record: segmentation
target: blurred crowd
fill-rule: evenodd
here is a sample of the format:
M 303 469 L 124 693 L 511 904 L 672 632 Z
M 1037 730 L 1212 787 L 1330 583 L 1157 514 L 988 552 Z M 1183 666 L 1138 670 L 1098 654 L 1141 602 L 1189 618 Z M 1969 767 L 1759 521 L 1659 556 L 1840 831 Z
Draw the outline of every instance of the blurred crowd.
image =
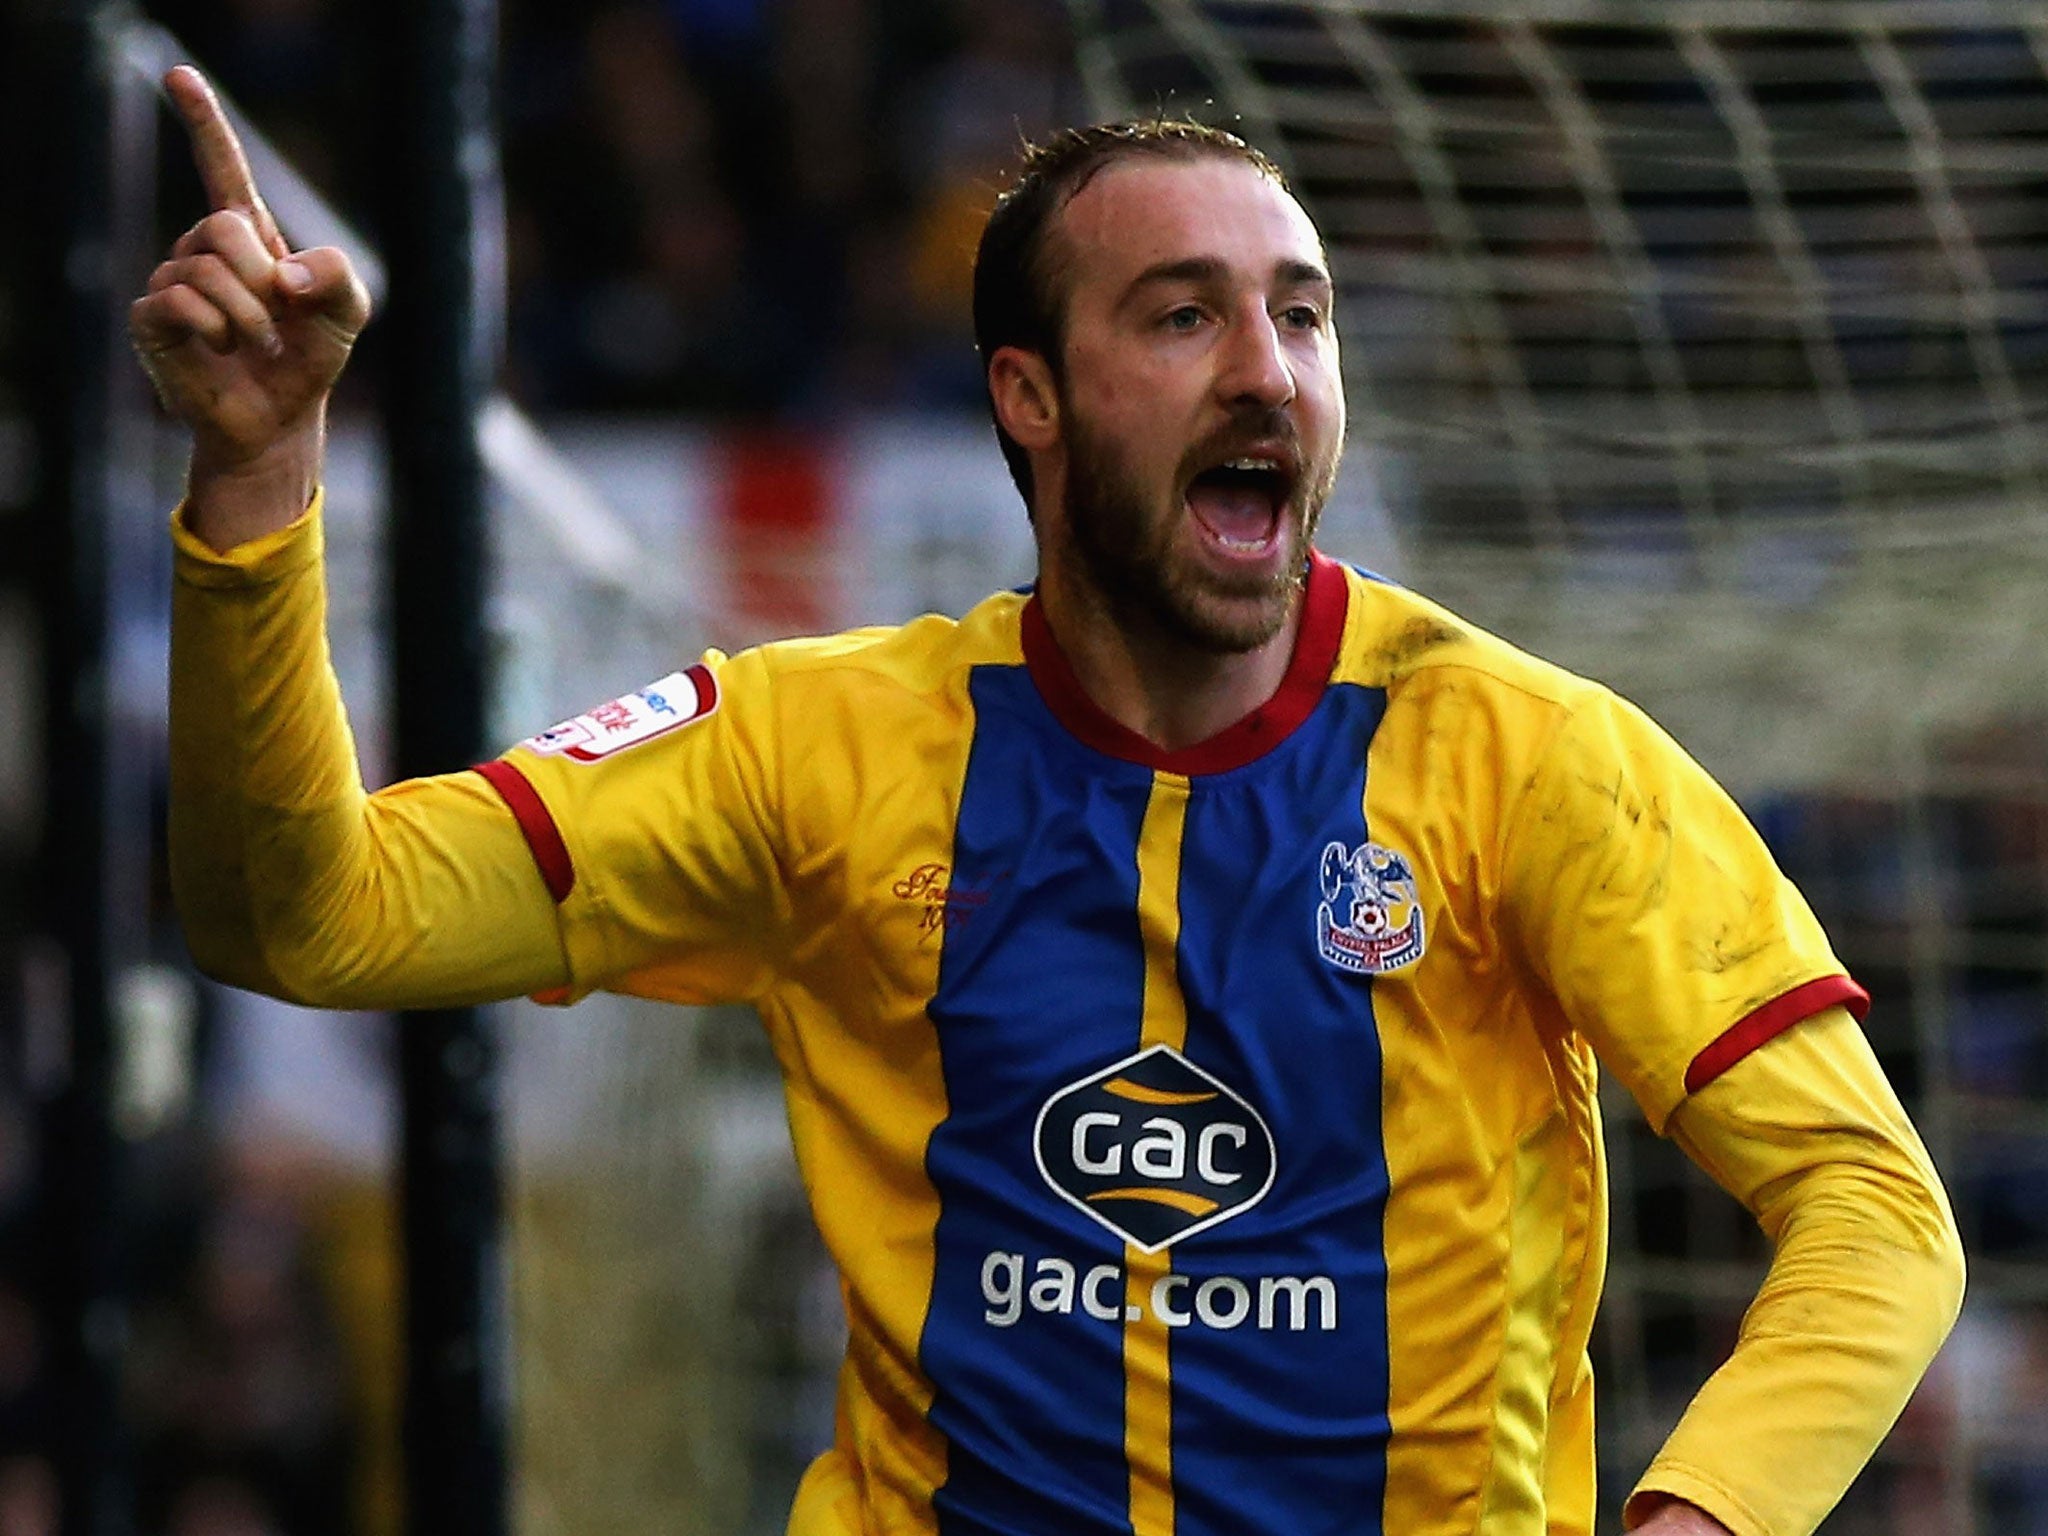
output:
M 1052 0 L 622 0 L 589 7 L 505 0 L 500 92 L 509 276 L 508 380 L 515 395 L 535 410 L 645 410 L 790 417 L 860 408 L 979 406 L 979 382 L 966 341 L 970 263 L 981 221 L 1020 142 L 1072 117 L 1078 107 L 1064 7 Z M 290 156 L 365 229 L 376 228 L 374 128 L 358 104 L 377 100 L 381 81 L 353 10 L 324 0 L 171 1 L 151 8 Z
M 136 1182 L 124 1221 L 124 1265 L 131 1295 L 121 1399 L 127 1441 L 124 1450 L 141 1532 L 159 1536 L 338 1536 L 363 1530 L 359 1403 L 352 1401 L 365 1362 L 350 1360 L 339 1328 L 345 1304 L 313 1239 L 329 1171 L 280 1166 L 262 1153 L 189 1124 L 131 1144 L 129 1170 Z M 54 1536 L 58 1529 L 50 1339 L 39 1306 L 38 1245 L 29 1241 L 39 1180 L 21 1099 L 9 1091 L 0 1097 L 0 1384 L 0 1536 Z

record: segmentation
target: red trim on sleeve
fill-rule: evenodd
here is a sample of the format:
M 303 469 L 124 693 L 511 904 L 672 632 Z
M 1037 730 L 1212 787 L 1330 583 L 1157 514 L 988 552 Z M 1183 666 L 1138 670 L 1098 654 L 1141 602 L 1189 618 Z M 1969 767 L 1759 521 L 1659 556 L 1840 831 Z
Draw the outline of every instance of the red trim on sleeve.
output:
M 549 892 L 556 904 L 563 902 L 575 887 L 575 873 L 572 860 L 551 814 L 533 786 L 515 766 L 501 759 L 474 765 L 473 769 L 497 791 L 517 820 Z
M 1705 1086 L 1763 1044 L 1794 1025 L 1833 1005 L 1843 1004 L 1860 1023 L 1869 1010 L 1870 998 L 1866 990 L 1848 976 L 1839 974 L 1800 984 L 1749 1014 L 1699 1052 L 1685 1072 L 1684 1087 L 1689 1094 Z
M 1158 770 L 1190 775 L 1226 772 L 1264 756 L 1304 722 L 1324 695 L 1340 647 L 1348 605 L 1348 584 L 1340 564 L 1313 550 L 1310 554 L 1300 627 L 1287 671 L 1273 696 L 1215 736 L 1180 750 L 1166 751 L 1112 718 L 1088 696 L 1056 642 L 1036 595 L 1023 608 L 1021 637 L 1026 664 L 1042 698 L 1061 723 L 1082 742 L 1100 752 Z
M 719 701 L 717 679 L 708 666 L 698 663 L 686 668 L 684 674 L 690 681 L 695 691 L 696 705 L 692 720 L 700 719 L 714 711 Z

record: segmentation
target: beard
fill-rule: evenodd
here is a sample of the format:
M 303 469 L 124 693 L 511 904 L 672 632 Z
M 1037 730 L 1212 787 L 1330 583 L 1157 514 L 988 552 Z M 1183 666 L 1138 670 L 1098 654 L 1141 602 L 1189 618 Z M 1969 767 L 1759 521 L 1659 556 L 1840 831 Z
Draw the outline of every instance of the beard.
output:
M 1252 652 L 1270 641 L 1289 620 L 1305 586 L 1308 549 L 1335 479 L 1336 456 L 1314 463 L 1299 459 L 1297 433 L 1284 412 L 1247 411 L 1185 455 L 1168 493 L 1176 499 L 1162 510 L 1147 494 L 1127 458 L 1114 444 L 1095 434 L 1066 401 L 1068 461 L 1064 511 L 1081 564 L 1112 616 L 1122 623 L 1138 620 L 1202 652 L 1222 656 Z M 1276 574 L 1218 572 L 1207 567 L 1183 544 L 1181 522 L 1190 515 L 1181 498 L 1196 469 L 1230 457 L 1233 446 L 1279 440 L 1296 446 L 1301 472 L 1280 509 L 1276 537 L 1291 544 L 1293 558 Z

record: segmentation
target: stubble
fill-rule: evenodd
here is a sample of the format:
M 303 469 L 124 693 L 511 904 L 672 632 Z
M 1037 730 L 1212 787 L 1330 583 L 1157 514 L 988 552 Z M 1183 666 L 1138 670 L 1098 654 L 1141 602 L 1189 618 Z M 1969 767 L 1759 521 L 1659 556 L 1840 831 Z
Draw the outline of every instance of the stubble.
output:
M 1335 464 L 1304 465 L 1302 476 L 1281 511 L 1281 537 L 1290 541 L 1296 558 L 1277 575 L 1235 575 L 1202 566 L 1182 545 L 1181 526 L 1188 514 L 1181 501 L 1191 464 L 1213 463 L 1233 445 L 1294 438 L 1292 423 L 1281 413 L 1253 412 L 1190 451 L 1168 492 L 1172 505 L 1156 507 L 1123 455 L 1074 413 L 1067 402 L 1068 464 L 1065 501 L 1066 521 L 1087 576 L 1119 623 L 1145 622 L 1171 638 L 1211 655 L 1234 655 L 1254 651 L 1272 639 L 1288 621 L 1304 587 L 1308 550 L 1334 479 Z

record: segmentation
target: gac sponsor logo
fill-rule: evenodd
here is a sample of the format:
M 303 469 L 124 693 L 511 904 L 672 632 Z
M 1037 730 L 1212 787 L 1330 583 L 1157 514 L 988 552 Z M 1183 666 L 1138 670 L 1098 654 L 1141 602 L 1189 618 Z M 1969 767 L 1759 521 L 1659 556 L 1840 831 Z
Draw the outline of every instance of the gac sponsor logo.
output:
M 1101 1263 L 1085 1268 L 1061 1257 L 1043 1257 L 1030 1264 L 1023 1252 L 988 1252 L 980 1269 L 985 1322 L 994 1327 L 1013 1327 L 1029 1312 L 1061 1316 L 1080 1314 L 1102 1322 L 1138 1322 L 1149 1314 L 1171 1328 L 1198 1326 L 1227 1332 L 1248 1324 L 1260 1331 L 1335 1331 L 1338 1323 L 1338 1288 L 1331 1276 L 1268 1276 L 1251 1279 L 1217 1276 L 1201 1279 L 1171 1272 L 1154 1280 L 1143 1302 L 1126 1301 L 1126 1274 L 1117 1264 Z
M 1273 1184 L 1276 1168 L 1274 1140 L 1263 1118 L 1239 1095 L 1170 1046 L 1159 1044 L 1117 1062 L 1055 1093 L 1041 1108 L 1034 1131 L 1034 1150 L 1040 1172 L 1053 1191 L 1119 1237 L 1150 1254 L 1238 1215 L 1261 1200 Z

